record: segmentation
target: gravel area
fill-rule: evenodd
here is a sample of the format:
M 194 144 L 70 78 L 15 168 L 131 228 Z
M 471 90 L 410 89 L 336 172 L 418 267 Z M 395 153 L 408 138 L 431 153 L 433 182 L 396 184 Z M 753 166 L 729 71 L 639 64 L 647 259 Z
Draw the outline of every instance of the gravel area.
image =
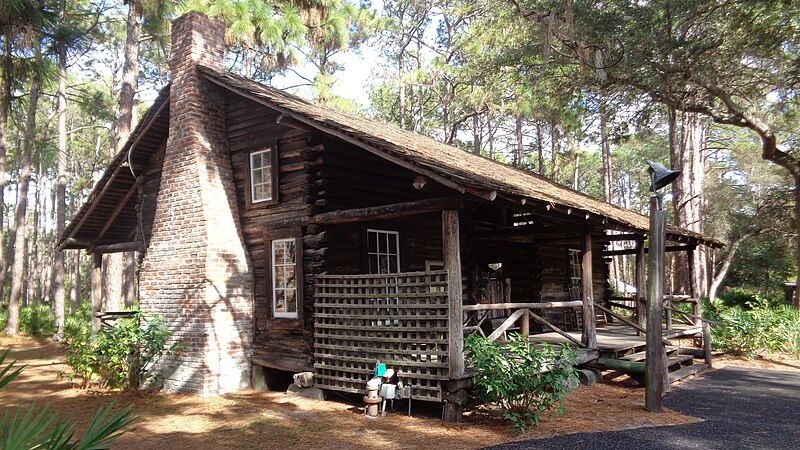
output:
M 800 372 L 773 371 L 745 368 L 727 367 L 722 369 L 707 372 L 672 388 L 665 398 L 665 406 L 680 413 L 700 418 L 705 421 L 686 425 L 639 428 L 613 432 L 581 433 L 550 438 L 524 441 L 492 447 L 494 449 L 722 449 L 800 449 Z

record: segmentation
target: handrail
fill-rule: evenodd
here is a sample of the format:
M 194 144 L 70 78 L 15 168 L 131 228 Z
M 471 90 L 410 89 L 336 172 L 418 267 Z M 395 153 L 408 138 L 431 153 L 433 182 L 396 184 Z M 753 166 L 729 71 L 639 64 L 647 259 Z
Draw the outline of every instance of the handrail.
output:
M 520 332 L 528 335 L 529 324 L 528 320 L 532 319 L 555 332 L 579 347 L 586 347 L 583 343 L 532 311 L 532 308 L 540 309 L 574 307 L 582 305 L 582 301 L 570 301 L 568 302 L 526 303 L 512 303 L 492 304 L 470 305 L 464 306 L 464 311 L 469 313 L 464 325 L 464 329 L 484 336 L 493 341 L 505 336 L 510 328 L 520 321 Z M 488 317 L 490 311 L 500 309 L 515 309 L 488 337 L 483 333 L 481 326 Z M 474 320 L 474 325 L 469 324 Z
M 692 314 L 686 312 L 679 309 L 674 308 L 670 307 L 665 307 L 665 308 L 681 314 L 689 318 L 706 322 L 712 325 L 718 325 L 721 323 L 715 320 L 706 318 Z
M 582 305 L 582 301 L 576 301 L 554 302 L 515 303 L 496 303 L 486 304 L 464 305 L 463 308 L 464 311 L 480 311 L 527 308 L 525 309 L 542 309 L 563 308 L 578 307 Z
M 645 328 L 644 328 L 632 321 L 628 319 L 621 315 L 614 312 L 610 309 L 603 306 L 599 304 L 595 304 L 594 306 L 599 309 L 605 312 L 637 330 L 643 333 L 647 333 L 646 332 Z

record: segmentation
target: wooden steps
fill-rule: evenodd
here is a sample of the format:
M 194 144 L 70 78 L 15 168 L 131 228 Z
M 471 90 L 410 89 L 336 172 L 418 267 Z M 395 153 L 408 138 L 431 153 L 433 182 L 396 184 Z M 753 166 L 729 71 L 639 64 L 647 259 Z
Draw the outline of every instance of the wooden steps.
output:
M 703 370 L 708 368 L 708 364 L 692 364 L 683 367 L 679 369 L 668 374 L 669 379 L 669 383 L 671 384 L 687 377 L 694 375 Z

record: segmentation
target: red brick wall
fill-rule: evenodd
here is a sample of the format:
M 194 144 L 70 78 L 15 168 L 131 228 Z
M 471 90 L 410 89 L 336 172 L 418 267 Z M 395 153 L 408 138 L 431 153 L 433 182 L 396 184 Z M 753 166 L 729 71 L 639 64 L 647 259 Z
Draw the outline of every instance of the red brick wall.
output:
M 180 339 L 187 346 L 179 355 L 162 361 L 158 369 L 167 391 L 194 391 L 215 395 L 249 386 L 253 319 L 252 276 L 240 227 L 229 154 L 225 135 L 224 98 L 216 87 L 199 76 L 195 65 L 199 63 L 221 70 L 224 56 L 224 28 L 220 23 L 194 11 L 176 19 L 172 27 L 172 43 L 169 135 L 165 152 L 151 239 L 142 266 L 140 278 L 140 301 L 143 312 L 162 314 L 173 331 L 173 339 Z

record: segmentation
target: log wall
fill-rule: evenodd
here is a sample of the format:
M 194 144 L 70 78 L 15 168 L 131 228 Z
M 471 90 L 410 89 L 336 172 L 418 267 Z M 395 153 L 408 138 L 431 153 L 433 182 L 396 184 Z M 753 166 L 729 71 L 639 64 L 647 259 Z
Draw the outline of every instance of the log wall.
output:
M 319 269 L 315 256 L 322 238 L 313 227 L 300 228 L 299 222 L 320 207 L 314 203 L 320 188 L 318 184 L 320 160 L 323 148 L 312 133 L 276 123 L 278 114 L 268 108 L 246 99 L 228 95 L 226 103 L 226 126 L 237 197 L 244 237 L 247 246 L 254 278 L 254 298 L 255 320 L 253 352 L 253 363 L 288 371 L 307 371 L 311 365 L 311 354 L 313 294 L 310 280 Z M 298 256 L 303 258 L 301 272 L 307 274 L 306 285 L 301 280 L 298 289 L 303 290 L 299 320 L 272 317 L 269 287 L 271 275 L 267 266 L 267 248 L 269 236 L 301 238 L 302 248 L 298 249 Z M 274 204 L 251 203 L 249 185 L 249 153 L 272 146 L 278 150 L 278 202 Z M 293 225 L 292 220 L 299 220 Z

